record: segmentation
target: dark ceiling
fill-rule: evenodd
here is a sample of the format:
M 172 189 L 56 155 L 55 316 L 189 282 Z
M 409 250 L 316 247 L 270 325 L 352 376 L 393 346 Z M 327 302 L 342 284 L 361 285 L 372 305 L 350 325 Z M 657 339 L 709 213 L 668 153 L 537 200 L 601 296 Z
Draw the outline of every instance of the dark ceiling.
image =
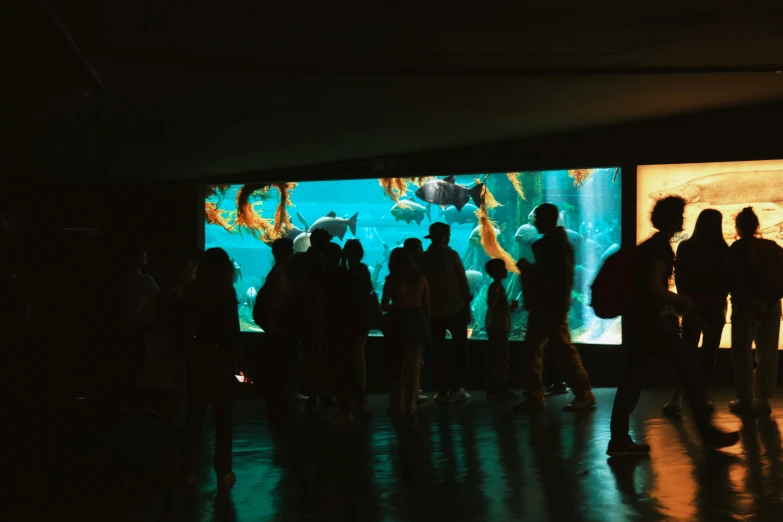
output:
M 783 99 L 783 75 L 769 72 L 783 61 L 783 2 L 646 2 L 644 7 L 617 3 L 603 9 L 587 2 L 551 2 L 531 7 L 529 2 L 487 2 L 463 6 L 452 1 L 410 2 L 363 0 L 348 2 L 249 2 L 237 3 L 178 1 L 52 1 L 4 13 L 1 28 L 7 54 L 2 92 L 7 142 L 2 154 L 4 177 L 32 171 L 142 180 L 217 177 L 534 137 L 648 119 Z

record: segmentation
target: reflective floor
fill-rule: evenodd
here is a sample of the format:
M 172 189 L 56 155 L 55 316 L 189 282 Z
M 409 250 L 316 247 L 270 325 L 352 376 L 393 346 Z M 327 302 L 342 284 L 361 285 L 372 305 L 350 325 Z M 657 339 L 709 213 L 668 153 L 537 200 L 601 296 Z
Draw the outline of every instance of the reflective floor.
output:
M 302 416 L 292 425 L 272 427 L 265 420 L 261 402 L 249 401 L 236 404 L 234 463 L 237 481 L 233 489 L 219 489 L 211 471 L 211 431 L 205 443 L 202 471 L 193 489 L 157 477 L 154 472 L 154 420 L 141 420 L 86 424 L 60 439 L 63 445 L 58 455 L 73 471 L 62 476 L 46 508 L 47 519 L 58 520 L 333 521 L 539 521 L 756 520 L 783 521 L 783 450 L 781 443 L 783 399 L 773 403 L 773 415 L 741 419 L 727 411 L 730 390 L 715 390 L 716 423 L 724 429 L 741 429 L 741 444 L 719 452 L 701 451 L 692 422 L 664 418 L 659 411 L 668 394 L 663 390 L 646 390 L 632 420 L 633 435 L 652 445 L 650 458 L 613 460 L 605 457 L 613 389 L 598 389 L 598 410 L 576 414 L 560 412 L 568 397 L 549 398 L 549 411 L 526 416 L 512 414 L 510 403 L 491 404 L 477 391 L 470 402 L 450 406 L 426 405 L 416 422 L 396 425 L 385 416 L 386 398 L 371 396 L 372 421 L 352 434 L 336 434 L 324 415 Z

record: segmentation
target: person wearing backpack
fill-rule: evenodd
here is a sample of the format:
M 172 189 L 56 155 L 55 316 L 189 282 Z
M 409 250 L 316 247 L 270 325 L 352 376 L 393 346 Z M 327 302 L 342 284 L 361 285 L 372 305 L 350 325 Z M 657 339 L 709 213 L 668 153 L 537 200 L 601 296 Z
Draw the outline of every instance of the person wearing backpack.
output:
M 651 217 L 652 225 L 659 231 L 636 248 L 633 290 L 629 308 L 623 312 L 624 332 L 628 333 L 625 377 L 616 394 L 611 417 L 611 437 L 606 453 L 611 457 L 646 455 L 650 449 L 649 445 L 634 442 L 629 435 L 629 419 L 639 400 L 642 382 L 652 355 L 658 356 L 674 368 L 681 382 L 704 446 L 709 449 L 730 446 L 739 440 L 739 432 L 724 433 L 712 425 L 701 368 L 693 353 L 684 346 L 681 338 L 678 312 L 692 312 L 693 304 L 688 295 L 679 295 L 669 290 L 669 282 L 674 268 L 675 256 L 670 244 L 671 238 L 683 228 L 683 216 L 685 201 L 681 198 L 672 196 L 660 200 L 655 204 Z
M 730 402 L 730 410 L 737 414 L 753 413 L 755 392 L 755 407 L 766 414 L 771 411 L 770 400 L 773 396 L 777 381 L 778 355 L 778 344 L 781 314 L 781 297 L 783 293 L 783 249 L 773 241 L 758 238 L 759 221 L 751 206 L 740 211 L 735 220 L 736 231 L 739 237 L 730 247 L 729 285 L 732 305 L 732 356 L 737 399 Z M 752 345 L 755 340 L 756 346 L 755 357 L 756 367 L 754 371 Z
M 675 281 L 678 293 L 689 296 L 694 305 L 694 315 L 687 315 L 682 317 L 682 339 L 687 348 L 700 360 L 706 386 L 710 384 L 725 322 L 728 291 L 728 246 L 723 236 L 722 225 L 723 215 L 716 209 L 706 209 L 699 214 L 692 237 L 679 243 L 675 263 Z M 678 416 L 682 415 L 682 401 L 683 389 L 676 374 L 674 390 L 669 402 L 664 405 L 663 410 L 666 415 Z M 700 351 L 698 345 L 703 334 L 703 342 Z

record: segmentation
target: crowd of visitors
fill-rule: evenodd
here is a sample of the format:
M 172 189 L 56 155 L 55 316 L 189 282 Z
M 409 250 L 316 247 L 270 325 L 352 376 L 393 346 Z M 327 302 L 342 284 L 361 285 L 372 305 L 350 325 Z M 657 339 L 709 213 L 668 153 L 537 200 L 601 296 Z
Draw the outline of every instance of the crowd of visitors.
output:
M 267 414 L 270 421 L 285 421 L 298 414 L 297 400 L 304 401 L 304 411 L 335 406 L 334 424 L 344 427 L 367 420 L 365 345 L 370 330 L 383 331 L 389 382 L 389 416 L 404 417 L 416 414 L 423 400 L 420 382 L 424 354 L 431 350 L 436 403 L 445 405 L 472 399 L 464 387 L 472 296 L 461 257 L 449 247 L 450 226 L 435 221 L 429 229 L 427 250 L 415 237 L 391 251 L 382 296 L 376 296 L 360 240 L 348 240 L 341 249 L 326 229 L 313 230 L 308 251 L 295 254 L 291 239 L 279 238 L 271 245 L 275 262 L 256 298 L 252 317 L 265 332 L 269 355 Z M 777 344 L 781 307 L 768 265 L 779 247 L 758 237 L 758 219 L 749 207 L 736 216 L 737 239 L 729 249 L 722 235 L 720 211 L 706 210 L 699 216 L 693 236 L 679 244 L 676 257 L 669 241 L 683 228 L 684 200 L 670 196 L 657 202 L 651 216 L 657 233 L 635 249 L 633 300 L 623 317 L 629 336 L 625 377 L 616 394 L 611 421 L 610 457 L 646 454 L 650 447 L 629 438 L 629 417 L 639 400 L 642 378 L 651 356 L 659 357 L 674 369 L 674 392 L 663 412 L 681 416 L 684 396 L 705 447 L 714 448 L 736 444 L 740 435 L 718 431 L 711 422 L 713 407 L 706 394 L 726 318 L 727 296 L 732 299 L 732 349 L 737 397 L 729 406 L 734 413 L 768 412 L 777 377 Z M 142 274 L 147 254 L 142 250 L 135 252 L 123 283 L 126 297 L 125 318 L 127 344 L 122 355 L 126 371 L 122 394 L 134 383 L 161 391 L 152 405 L 161 417 L 161 465 L 168 470 L 179 465 L 187 481 L 193 481 L 207 403 L 211 401 L 216 430 L 214 468 L 221 484 L 232 484 L 232 402 L 238 383 L 252 381 L 243 362 L 236 294 L 233 287 L 234 263 L 223 249 L 211 247 L 197 261 L 181 255 L 168 261 L 161 284 Z M 596 407 L 596 399 L 578 350 L 571 342 L 568 318 L 574 275 L 574 251 L 563 228 L 557 225 L 558 208 L 546 202 L 535 209 L 535 226 L 543 237 L 533 244 L 534 262 L 521 259 L 518 266 L 528 329 L 520 358 L 523 396 L 513 409 L 519 413 L 532 413 L 547 407 L 542 374 L 545 347 L 556 369 L 555 393 L 573 391 L 573 399 L 564 410 L 576 412 Z M 487 293 L 486 329 L 488 340 L 486 399 L 511 402 L 520 399 L 508 386 L 511 315 L 520 304 L 509 300 L 504 282 L 509 268 L 502 259 L 491 259 L 485 269 L 492 280 Z M 175 419 L 185 412 L 179 461 L 175 457 Z M 297 354 L 305 362 L 301 388 L 297 388 Z M 677 293 L 671 291 L 670 278 L 674 277 Z M 751 347 L 756 342 L 755 371 Z

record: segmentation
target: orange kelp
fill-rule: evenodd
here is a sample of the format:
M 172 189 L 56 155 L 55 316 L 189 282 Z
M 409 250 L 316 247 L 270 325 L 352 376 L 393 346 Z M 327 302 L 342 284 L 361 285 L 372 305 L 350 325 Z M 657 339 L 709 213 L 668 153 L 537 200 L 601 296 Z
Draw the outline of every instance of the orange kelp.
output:
M 268 198 L 268 191 L 270 186 L 268 184 L 255 183 L 243 185 L 237 193 L 236 202 L 237 209 L 235 225 L 242 228 L 249 230 L 253 236 L 259 239 L 264 235 L 268 234 L 273 226 L 269 221 L 260 216 L 260 212 L 256 210 L 255 206 L 260 205 L 260 201 L 252 205 L 249 201 L 250 195 L 256 195 L 266 199 Z
M 479 221 L 481 244 L 487 255 L 493 258 L 499 258 L 503 260 L 508 270 L 518 275 L 520 272 L 516 265 L 516 262 L 512 256 L 502 248 L 497 239 L 494 224 L 489 217 L 484 204 L 475 213 Z
M 215 203 L 211 202 L 205 202 L 205 221 L 209 224 L 214 224 L 220 226 L 230 232 L 234 226 L 234 224 L 230 223 L 226 215 L 230 216 L 231 212 L 221 211 Z
M 485 182 L 483 186 L 481 194 L 481 198 L 483 205 L 487 208 L 495 208 L 503 205 L 496 200 L 493 195 L 489 190 Z M 478 178 L 474 178 L 475 184 L 483 184 Z M 485 180 L 486 182 L 486 175 Z
M 572 170 L 568 170 L 569 176 L 574 179 L 574 185 L 577 187 L 581 187 L 584 182 L 594 173 L 595 169 L 576 169 Z
M 291 198 L 291 194 L 298 183 L 292 182 L 275 183 L 274 186 L 279 191 L 279 200 L 274 219 L 274 224 L 271 230 L 267 230 L 264 241 L 273 241 L 281 237 L 282 233 L 287 230 L 291 230 L 293 226 L 290 216 L 287 211 L 286 207 L 292 205 Z
M 430 180 L 435 178 L 428 176 L 424 176 L 422 177 L 416 177 L 406 178 L 406 180 L 420 187 L 425 183 Z
M 404 197 L 407 192 L 408 183 L 405 178 L 380 178 L 379 183 L 383 189 L 384 193 L 390 197 L 395 203 L 399 201 L 400 198 Z
M 205 198 L 208 198 L 212 196 L 224 197 L 225 193 L 231 186 L 230 184 L 216 184 L 212 185 L 208 185 L 205 187 L 206 191 Z
M 521 183 L 519 178 L 520 172 L 510 172 L 505 174 L 513 186 L 515 190 L 521 198 L 521 199 L 526 200 Z

